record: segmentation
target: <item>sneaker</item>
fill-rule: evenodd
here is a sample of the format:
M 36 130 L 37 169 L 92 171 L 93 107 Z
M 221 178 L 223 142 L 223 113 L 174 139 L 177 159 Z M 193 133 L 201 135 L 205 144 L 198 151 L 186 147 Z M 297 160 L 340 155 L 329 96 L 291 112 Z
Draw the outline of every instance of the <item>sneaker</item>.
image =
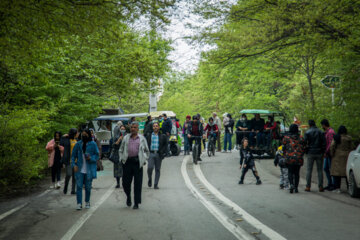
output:
M 243 180 L 241 180 L 240 179 L 239 184 L 244 184 Z
M 288 186 L 284 186 L 284 190 L 289 190 L 291 188 Z
M 61 186 L 59 181 L 58 183 L 57 181 L 56 185 L 56 189 L 60 189 Z
M 310 192 L 310 187 L 306 187 L 305 190 L 306 192 Z
M 299 193 L 297 186 L 295 189 L 295 193 Z
M 50 184 L 50 189 L 52 189 L 56 188 L 56 184 L 52 184 L 51 186 Z
M 341 193 L 341 190 L 339 189 L 335 189 L 331 192 L 337 193 Z
M 91 208 L 90 207 L 90 202 L 86 202 L 85 207 L 87 209 Z
M 116 188 L 120 188 L 120 184 L 118 184 L 114 187 Z
M 129 206 L 130 207 L 132 203 L 131 200 L 131 198 L 129 197 L 127 197 L 127 201 L 126 202 L 127 206 Z
M 154 189 L 159 189 L 158 185 L 156 183 L 154 186 Z
M 202 161 L 202 160 L 199 156 L 198 161 Z
M 71 191 L 72 196 L 73 195 L 76 194 L 76 191 Z
M 138 204 L 134 204 L 133 209 L 139 209 L 139 208 Z
M 226 153 L 226 150 L 222 150 L 221 153 Z
M 323 187 L 319 187 L 319 192 L 324 192 L 324 188 Z
M 230 153 L 233 151 L 231 150 L 226 151 L 229 153 Z
M 258 185 L 262 184 L 261 180 L 259 178 L 256 183 L 256 185 Z
M 77 204 L 77 206 L 76 210 L 82 210 L 82 204 L 78 203 L 80 204 Z

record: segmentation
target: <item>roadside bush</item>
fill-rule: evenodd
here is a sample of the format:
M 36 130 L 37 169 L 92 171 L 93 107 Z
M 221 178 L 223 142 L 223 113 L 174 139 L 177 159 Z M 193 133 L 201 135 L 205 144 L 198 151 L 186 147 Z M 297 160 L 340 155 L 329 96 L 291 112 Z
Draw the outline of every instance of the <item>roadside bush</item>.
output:
M 47 155 L 44 149 L 45 145 L 44 141 L 41 141 L 46 133 L 47 126 L 45 121 L 46 117 L 46 112 L 38 109 L 36 110 L 23 109 L 23 110 L 2 111 L 0 118 L 0 188 L 6 191 L 11 186 L 22 184 L 28 185 L 31 179 L 42 177 L 41 176 L 41 171 L 46 168 L 47 160 Z

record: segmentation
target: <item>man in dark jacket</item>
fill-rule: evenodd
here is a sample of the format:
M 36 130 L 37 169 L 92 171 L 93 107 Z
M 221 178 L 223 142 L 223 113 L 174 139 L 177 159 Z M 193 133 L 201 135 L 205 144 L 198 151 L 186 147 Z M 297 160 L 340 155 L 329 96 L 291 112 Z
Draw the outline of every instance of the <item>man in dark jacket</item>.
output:
M 189 138 L 195 137 L 194 140 L 195 140 L 195 144 L 199 144 L 201 149 L 201 141 L 204 132 L 203 127 L 203 126 L 200 121 L 198 116 L 196 115 L 194 116 L 193 117 L 193 121 L 191 122 L 190 123 L 187 129 L 187 133 Z M 202 161 L 200 157 L 201 153 L 201 150 L 198 153 L 198 161 Z
M 325 152 L 326 146 L 326 140 L 323 132 L 317 128 L 314 120 L 309 120 L 308 125 L 309 123 L 310 129 L 306 131 L 304 138 L 306 146 L 307 160 L 307 171 L 306 178 L 307 182 L 306 186 L 305 191 L 310 192 L 311 184 L 312 171 L 314 162 L 316 162 L 317 167 L 319 192 L 324 192 L 323 185 L 323 173 L 322 169 L 323 165 L 323 157 Z
M 153 131 L 152 122 L 152 118 L 153 117 L 149 116 L 147 117 L 147 121 L 145 122 L 143 135 L 146 136 L 149 134 L 151 134 Z
M 155 165 L 155 174 L 154 189 L 160 189 L 158 188 L 158 184 L 160 177 L 160 173 L 161 165 L 162 161 L 166 154 L 167 148 L 167 139 L 165 134 L 161 134 L 159 130 L 160 130 L 158 122 L 154 122 L 156 123 L 153 123 L 153 132 L 146 135 L 146 138 L 150 152 L 150 156 L 148 162 L 148 167 L 147 171 L 148 175 L 148 186 L 151 187 L 152 185 L 152 173 Z
M 264 145 L 264 136 L 263 132 L 264 130 L 265 122 L 263 118 L 260 118 L 260 114 L 255 114 L 255 119 L 254 117 L 251 121 L 251 127 L 252 131 L 250 134 L 250 146 L 254 146 L 255 144 L 255 143 L 254 139 L 256 135 L 256 147 L 260 147 L 260 145 Z
M 170 120 L 164 112 L 163 114 L 163 121 L 162 125 L 161 132 L 166 135 L 167 139 L 167 148 L 166 155 L 169 156 L 170 156 L 170 152 L 169 139 L 171 135 L 172 125 L 172 123 L 171 118 Z
M 241 118 L 237 121 L 236 126 L 236 144 L 239 150 L 241 142 L 244 137 L 249 138 L 249 131 L 251 130 L 251 126 L 250 121 L 247 120 L 247 118 L 246 114 L 242 114 Z

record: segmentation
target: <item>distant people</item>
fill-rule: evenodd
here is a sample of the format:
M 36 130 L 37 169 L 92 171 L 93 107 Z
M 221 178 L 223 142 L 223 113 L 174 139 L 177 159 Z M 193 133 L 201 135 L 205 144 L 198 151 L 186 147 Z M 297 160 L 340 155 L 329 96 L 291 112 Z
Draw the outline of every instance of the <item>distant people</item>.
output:
M 318 178 L 318 182 L 319 192 L 324 192 L 323 183 L 323 170 L 322 172 L 323 164 L 323 158 L 326 148 L 326 141 L 325 136 L 323 132 L 317 128 L 314 120 L 309 120 L 308 123 L 310 127 L 306 132 L 304 136 L 305 143 L 306 147 L 307 159 L 307 170 L 306 179 L 307 183 L 306 186 L 305 191 L 310 192 L 311 187 L 311 183 L 312 171 L 314 162 L 316 162 Z
M 117 184 L 116 184 L 115 188 L 120 188 L 120 179 L 123 175 L 123 166 L 119 156 L 119 150 L 123 139 L 127 134 L 125 125 L 121 125 L 120 128 L 116 127 L 114 129 L 113 137 L 111 143 L 111 147 L 109 160 L 114 163 L 113 164 L 113 174 Z
M 234 121 L 232 118 L 231 114 L 227 114 L 224 122 L 225 133 L 224 140 L 224 147 L 223 152 L 230 152 L 231 154 L 232 144 L 232 139 L 233 133 Z
M 330 146 L 335 134 L 335 131 L 331 128 L 328 120 L 327 119 L 323 119 L 321 122 L 322 127 L 325 132 L 324 131 L 326 142 L 326 148 L 324 156 L 324 166 L 323 166 L 325 174 L 327 178 L 328 184 L 324 189 L 327 190 L 331 191 L 334 190 L 334 184 L 330 173 L 331 163 Z
M 207 150 L 206 149 L 206 135 L 207 133 L 205 129 L 206 125 L 205 120 L 202 116 L 200 119 L 200 123 L 202 124 L 204 130 L 202 142 L 203 144 L 203 151 Z
M 184 139 L 184 155 L 189 155 L 190 153 L 190 141 L 188 137 L 187 133 L 186 133 L 189 126 L 190 123 L 191 125 L 191 116 L 189 115 L 186 116 L 186 121 L 184 122 L 182 131 Z
M 266 147 L 270 147 L 271 145 L 271 140 L 277 138 L 277 134 L 276 130 L 277 128 L 277 124 L 274 120 L 274 117 L 270 115 L 269 117 L 268 115 L 268 120 L 265 125 L 264 128 L 264 143 Z
M 160 177 L 160 173 L 162 161 L 164 158 L 166 154 L 167 143 L 167 139 L 165 134 L 161 134 L 159 130 L 160 130 L 159 124 L 156 121 L 153 125 L 153 132 L 149 133 L 145 136 L 147 141 L 148 147 L 150 151 L 150 155 L 148 161 L 148 167 L 147 171 L 148 177 L 148 187 L 152 187 L 152 173 L 155 167 L 155 169 L 154 189 L 159 189 L 158 185 Z
M 48 165 L 51 169 L 52 182 L 52 186 L 49 188 L 54 188 L 58 189 L 62 186 L 60 184 L 61 170 L 62 166 L 61 161 L 64 151 L 64 147 L 60 145 L 61 134 L 62 133 L 58 131 L 54 133 L 54 138 L 50 140 L 47 144 L 46 149 L 48 152 Z
M 74 169 L 76 180 L 77 188 L 76 192 L 77 200 L 77 210 L 82 210 L 82 189 L 85 184 L 85 208 L 90 208 L 90 199 L 92 184 L 93 179 L 97 179 L 97 162 L 99 159 L 99 151 L 96 143 L 92 140 L 91 131 L 88 129 L 84 129 L 81 134 L 81 140 L 76 143 L 73 150 L 71 158 L 71 164 Z
M 90 129 L 92 141 L 94 141 L 97 145 L 99 152 L 99 160 L 97 162 L 97 171 L 102 171 L 103 169 L 103 165 L 101 160 L 102 158 L 102 148 L 100 140 L 98 140 L 95 134 L 95 133 L 94 129 L 90 128 L 89 131 Z M 111 126 L 110 129 L 109 131 L 111 131 Z
M 259 148 L 264 145 L 264 135 L 263 135 L 265 123 L 264 119 L 260 117 L 260 114 L 255 114 L 255 116 L 251 121 L 251 125 L 250 142 L 250 146 L 252 147 L 257 146 L 255 147 Z
M 277 151 L 275 155 L 274 164 L 277 168 L 278 165 L 280 168 L 280 189 L 284 189 L 288 190 L 289 188 L 289 182 L 288 169 L 286 165 L 286 157 L 284 156 L 283 149 L 283 145 L 279 146 Z
M 162 133 L 166 135 L 167 139 L 167 149 L 166 156 L 169 157 L 170 155 L 170 150 L 169 141 L 171 134 L 172 127 L 172 123 L 171 119 L 166 116 L 168 115 L 164 113 L 162 116 L 163 117 L 162 132 Z
M 219 131 L 217 137 L 217 151 L 220 152 L 221 150 L 221 141 L 220 141 L 222 126 L 220 118 L 218 117 L 216 112 L 213 112 L 214 125 L 215 123 L 218 127 Z
M 341 193 L 340 189 L 341 185 L 341 178 L 344 177 L 346 178 L 346 170 L 347 160 L 349 153 L 353 150 L 353 146 L 352 139 L 348 134 L 347 136 L 347 130 L 345 126 L 340 126 L 336 135 L 335 135 L 330 147 L 330 152 L 332 157 L 331 170 L 331 175 L 334 181 L 334 188 L 333 192 Z
M 284 155 L 286 159 L 286 165 L 288 169 L 288 173 L 290 185 L 290 193 L 298 193 L 298 188 L 300 176 L 300 169 L 303 164 L 304 160 L 303 161 L 303 156 L 305 152 L 305 142 L 303 138 L 299 134 L 298 124 L 291 124 L 289 130 L 289 135 L 284 137 L 282 142 Z
M 61 163 L 65 165 L 65 171 L 66 175 L 65 179 L 65 183 L 63 191 L 64 194 L 67 194 L 68 186 L 71 177 L 72 179 L 71 194 L 75 194 L 76 181 L 75 176 L 74 170 L 71 165 L 71 155 L 74 147 L 77 142 L 76 138 L 77 139 L 79 134 L 76 128 L 71 128 L 68 134 L 63 136 L 60 141 L 60 145 L 64 147 L 64 152 Z
M 134 178 L 134 204 L 133 209 L 138 209 L 141 202 L 141 196 L 143 176 L 143 167 L 149 159 L 149 151 L 146 139 L 142 135 L 138 134 L 139 128 L 139 122 L 131 122 L 131 133 L 125 136 L 122 141 L 119 151 L 120 156 L 120 160 L 123 164 L 123 188 L 127 198 L 126 202 L 127 206 L 132 206 L 131 195 L 131 185 Z
M 251 170 L 253 174 L 257 181 L 256 180 L 256 185 L 260 185 L 262 183 L 256 169 L 254 158 L 252 151 L 249 146 L 249 142 L 247 138 L 243 138 L 240 150 L 240 169 L 242 169 L 242 173 L 240 179 L 239 184 L 244 184 L 244 178 L 248 170 Z
M 143 134 L 145 136 L 152 133 L 153 129 L 153 122 L 152 122 L 153 120 L 151 116 L 150 115 L 147 117 L 147 121 L 145 122 Z
M 251 126 L 250 121 L 248 121 L 246 114 L 242 114 L 240 119 L 237 121 L 236 126 L 236 144 L 238 147 L 239 150 L 242 140 L 244 137 L 249 138 L 249 131 L 251 130 Z

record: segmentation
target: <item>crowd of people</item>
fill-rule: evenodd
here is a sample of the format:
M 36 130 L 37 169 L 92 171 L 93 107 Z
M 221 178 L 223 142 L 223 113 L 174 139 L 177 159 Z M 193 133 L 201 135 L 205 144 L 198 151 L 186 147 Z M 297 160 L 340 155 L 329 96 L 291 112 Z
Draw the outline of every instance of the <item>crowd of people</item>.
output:
M 341 178 L 346 177 L 346 166 L 347 156 L 353 148 L 351 137 L 347 135 L 347 128 L 341 125 L 337 133 L 331 128 L 328 120 L 324 119 L 321 123 L 324 132 L 316 127 L 315 121 L 309 120 L 309 128 L 304 135 L 300 137 L 298 124 L 291 124 L 288 134 L 281 136 L 278 124 L 271 115 L 266 123 L 257 113 L 250 121 L 244 113 L 235 125 L 231 114 L 225 113 L 222 122 L 215 112 L 206 124 L 201 115 L 187 116 L 182 128 L 177 120 L 175 129 L 181 129 L 184 139 L 184 155 L 188 155 L 193 147 L 193 143 L 206 146 L 204 140 L 213 138 L 219 152 L 232 152 L 232 136 L 235 128 L 237 149 L 239 149 L 241 176 L 238 184 L 243 184 L 247 171 L 251 170 L 258 186 L 262 183 L 255 165 L 254 151 L 270 144 L 271 139 L 281 139 L 281 145 L 276 153 L 274 164 L 280 167 L 280 189 L 288 189 L 290 193 L 298 193 L 300 170 L 304 163 L 304 155 L 307 154 L 306 191 L 310 192 L 313 166 L 315 162 L 317 167 L 318 186 L 320 193 L 325 190 L 340 192 Z M 113 174 L 116 181 L 116 188 L 120 188 L 120 179 L 127 198 L 126 202 L 127 206 L 132 206 L 131 189 L 132 180 L 134 183 L 134 202 L 133 209 L 138 209 L 141 202 L 141 196 L 143 177 L 143 167 L 147 162 L 148 187 L 159 189 L 160 172 L 163 158 L 170 156 L 169 139 L 174 124 L 164 113 L 155 122 L 150 115 L 145 124 L 143 134 L 139 134 L 139 124 L 134 117 L 126 127 L 120 120 L 115 127 L 112 134 L 109 159 L 113 164 Z M 77 209 L 81 210 L 83 205 L 82 196 L 83 186 L 85 190 L 85 208 L 90 208 L 90 201 L 92 182 L 97 176 L 97 171 L 102 170 L 101 157 L 101 146 L 94 133 L 93 129 L 86 128 L 80 131 L 72 127 L 68 133 L 63 135 L 59 132 L 55 132 L 54 138 L 50 140 L 46 147 L 48 154 L 48 165 L 51 169 L 52 188 L 61 189 L 60 182 L 61 168 L 65 167 L 65 184 L 62 193 L 67 194 L 70 178 L 72 178 L 71 194 L 76 194 L 77 204 Z M 323 188 L 323 170 L 326 176 L 328 185 Z M 223 130 L 224 136 L 223 150 L 221 148 L 220 136 Z M 198 151 L 198 160 L 203 161 L 200 157 L 202 151 Z M 155 168 L 155 178 L 151 177 Z

